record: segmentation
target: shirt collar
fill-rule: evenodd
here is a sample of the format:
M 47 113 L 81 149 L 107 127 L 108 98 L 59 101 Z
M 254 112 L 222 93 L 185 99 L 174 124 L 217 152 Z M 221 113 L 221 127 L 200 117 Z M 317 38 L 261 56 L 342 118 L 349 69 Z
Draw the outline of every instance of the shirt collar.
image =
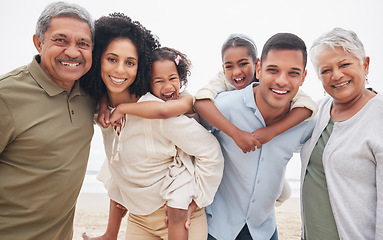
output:
M 244 103 L 246 106 L 247 107 L 252 109 L 254 116 L 258 118 L 262 123 L 265 127 L 266 126 L 265 122 L 261 113 L 259 110 L 259 109 L 256 104 L 254 92 L 254 87 L 255 87 L 260 83 L 256 82 L 254 82 L 248 86 L 244 89 Z
M 35 55 L 32 62 L 28 65 L 28 69 L 30 73 L 34 79 L 49 96 L 55 96 L 67 90 L 61 87 L 49 78 L 48 76 L 39 65 L 40 60 L 40 56 L 39 55 Z M 86 95 L 83 89 L 81 89 L 79 85 L 79 81 L 76 81 L 71 91 L 71 96 L 82 95 Z
M 246 106 L 255 110 L 259 110 L 258 109 L 256 105 L 254 93 L 253 88 L 259 83 L 254 82 L 252 83 L 244 89 L 244 102 Z

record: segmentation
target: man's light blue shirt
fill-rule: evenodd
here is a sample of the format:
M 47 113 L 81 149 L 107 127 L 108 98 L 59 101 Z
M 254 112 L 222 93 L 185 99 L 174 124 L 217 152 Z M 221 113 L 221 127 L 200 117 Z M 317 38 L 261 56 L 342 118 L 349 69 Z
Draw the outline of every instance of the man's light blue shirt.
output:
M 286 165 L 293 155 L 293 152 L 297 152 L 305 141 L 309 139 L 315 124 L 313 120 L 304 122 L 277 136 L 261 148 L 249 153 L 244 154 L 231 138 L 224 133 L 214 127 L 212 131 L 220 142 L 225 160 L 223 178 L 212 204 L 206 208 L 208 219 L 208 233 L 219 240 L 234 240 L 246 223 L 253 239 L 270 239 L 275 231 L 276 227 L 275 210 L 275 202 L 280 195 L 282 190 Z M 252 84 L 244 89 L 221 93 L 215 98 L 215 104 L 222 114 L 232 123 L 242 130 L 250 132 L 265 126 L 264 120 L 255 102 Z

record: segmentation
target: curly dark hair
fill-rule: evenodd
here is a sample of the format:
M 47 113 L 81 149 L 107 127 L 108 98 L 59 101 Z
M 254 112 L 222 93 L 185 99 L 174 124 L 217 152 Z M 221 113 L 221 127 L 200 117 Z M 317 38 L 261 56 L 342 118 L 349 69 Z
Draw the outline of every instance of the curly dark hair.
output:
M 137 21 L 133 21 L 122 13 L 113 13 L 108 16 L 104 16 L 95 21 L 95 40 L 92 59 L 93 63 L 91 68 L 80 80 L 80 84 L 83 89 L 97 100 L 107 93 L 106 87 L 101 77 L 101 57 L 111 42 L 117 38 L 125 38 L 130 40 L 135 45 L 138 55 L 138 66 L 136 78 L 135 80 L 129 88 L 130 93 L 134 94 L 138 97 L 141 96 L 150 90 L 150 80 L 151 59 L 153 50 L 161 46 L 155 35 L 145 28 Z
M 172 48 L 165 47 L 161 47 L 153 51 L 152 58 L 152 62 L 153 64 L 156 60 L 157 61 L 169 60 L 174 62 L 180 79 L 180 87 L 186 87 L 188 80 L 188 76 L 190 76 L 191 72 L 190 73 L 191 62 L 187 57 L 187 56 L 179 51 Z

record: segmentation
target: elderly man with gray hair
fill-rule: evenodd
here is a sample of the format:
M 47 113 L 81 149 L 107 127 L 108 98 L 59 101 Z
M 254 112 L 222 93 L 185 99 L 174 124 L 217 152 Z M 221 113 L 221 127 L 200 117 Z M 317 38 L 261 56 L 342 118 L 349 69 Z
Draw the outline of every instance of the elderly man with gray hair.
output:
M 61 2 L 56 2 L 47 6 L 38 20 L 33 42 L 39 54 L 34 57 L 31 63 L 0 76 L 0 239 L 16 239 L 72 239 L 75 205 L 85 174 L 91 139 L 93 134 L 93 118 L 95 103 L 79 86 L 78 79 L 90 69 L 92 62 L 92 47 L 94 35 L 94 21 L 88 12 L 78 5 Z

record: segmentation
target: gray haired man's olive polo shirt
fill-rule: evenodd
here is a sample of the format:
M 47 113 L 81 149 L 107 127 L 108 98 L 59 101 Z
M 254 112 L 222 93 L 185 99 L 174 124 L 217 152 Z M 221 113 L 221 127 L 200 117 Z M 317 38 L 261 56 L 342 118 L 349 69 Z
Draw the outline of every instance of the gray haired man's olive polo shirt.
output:
M 95 106 L 94 101 L 81 90 L 77 81 L 70 92 L 62 88 L 50 79 L 41 68 L 37 61 L 37 55 L 30 64 L 19 68 L 0 77 L 0 239 L 61 239 L 72 239 L 75 205 L 85 174 L 93 130 L 93 117 Z

